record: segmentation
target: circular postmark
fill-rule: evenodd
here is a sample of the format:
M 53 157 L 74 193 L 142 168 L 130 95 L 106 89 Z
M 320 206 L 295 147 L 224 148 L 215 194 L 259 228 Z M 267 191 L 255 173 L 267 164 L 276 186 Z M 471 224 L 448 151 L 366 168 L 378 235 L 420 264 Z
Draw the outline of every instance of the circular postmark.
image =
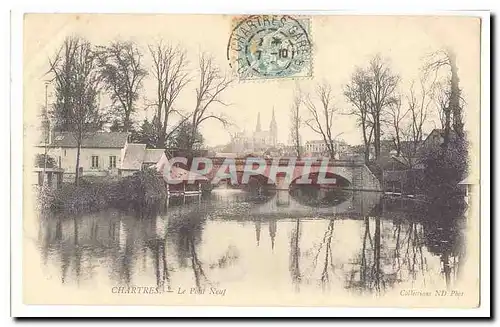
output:
M 238 17 L 233 20 L 233 29 L 227 47 L 227 58 L 231 66 L 237 73 L 240 79 L 272 78 L 281 77 L 290 77 L 311 76 L 311 42 L 309 36 L 309 18 L 296 18 L 286 15 L 254 15 L 242 18 Z

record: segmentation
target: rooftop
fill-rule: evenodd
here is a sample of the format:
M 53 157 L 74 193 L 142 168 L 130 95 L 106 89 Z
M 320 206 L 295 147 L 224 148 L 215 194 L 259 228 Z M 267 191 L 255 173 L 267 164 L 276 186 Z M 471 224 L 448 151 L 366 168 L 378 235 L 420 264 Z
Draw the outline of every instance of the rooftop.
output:
M 145 154 L 146 144 L 131 144 L 127 144 L 127 145 L 121 166 L 121 169 L 130 170 L 139 170 L 141 169 Z
M 124 147 L 128 137 L 128 133 L 124 132 L 94 132 L 92 133 L 88 133 L 83 137 L 81 147 L 84 148 L 122 148 Z M 77 147 L 76 139 L 73 133 L 69 132 L 60 132 L 55 134 L 51 144 L 48 146 L 55 147 Z
M 146 144 L 128 143 L 126 147 L 121 168 L 125 170 L 141 170 L 142 164 L 156 164 L 161 158 L 165 151 L 164 149 L 146 149 Z

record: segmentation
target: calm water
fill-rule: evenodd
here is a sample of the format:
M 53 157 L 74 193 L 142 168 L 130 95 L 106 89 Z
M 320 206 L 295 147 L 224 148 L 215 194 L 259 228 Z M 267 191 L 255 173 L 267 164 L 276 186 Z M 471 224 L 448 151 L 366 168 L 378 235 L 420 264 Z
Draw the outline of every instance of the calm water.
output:
M 418 205 L 400 200 L 382 200 L 380 194 L 364 192 L 338 193 L 305 189 L 257 196 L 240 190 L 223 189 L 201 198 L 177 199 L 140 213 L 120 211 L 113 209 L 77 217 L 58 215 L 40 218 L 37 240 L 43 273 L 47 278 L 60 281 L 65 287 L 92 288 L 123 286 L 153 286 L 168 290 L 212 287 L 230 292 L 250 288 L 275 292 L 339 292 L 384 294 L 399 284 L 414 287 L 452 287 L 460 272 L 460 264 L 465 253 L 463 246 L 464 220 L 446 208 Z

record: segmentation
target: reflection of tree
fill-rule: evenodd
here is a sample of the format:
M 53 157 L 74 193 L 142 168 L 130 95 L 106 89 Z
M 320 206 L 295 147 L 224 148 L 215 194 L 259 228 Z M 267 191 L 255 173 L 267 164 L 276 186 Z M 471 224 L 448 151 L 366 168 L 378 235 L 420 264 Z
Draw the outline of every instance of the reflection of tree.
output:
M 460 218 L 457 214 L 457 210 L 446 206 L 431 207 L 425 212 L 413 210 L 405 212 L 399 210 L 396 216 L 389 220 L 390 216 L 393 212 L 384 212 L 385 224 L 391 225 L 392 233 L 382 228 L 382 213 L 379 205 L 363 222 L 364 230 L 362 237 L 362 244 L 360 253 L 352 262 L 352 269 L 347 274 L 347 288 L 362 292 L 367 291 L 379 294 L 403 280 L 415 282 L 420 277 L 425 285 L 429 270 L 428 261 L 429 253 L 438 256 L 441 262 L 441 272 L 448 287 L 457 274 L 458 264 L 463 253 L 461 245 Z
M 417 273 L 421 271 L 423 278 L 427 269 L 427 261 L 424 256 L 423 247 L 423 234 L 422 226 L 417 223 L 417 217 L 414 213 L 408 216 L 409 220 L 398 219 L 393 222 L 393 236 L 395 244 L 391 254 L 390 252 L 388 257 L 393 258 L 392 267 L 392 274 L 394 275 L 395 283 L 406 279 L 417 280 Z
M 49 215 L 41 217 L 39 242 L 44 264 L 52 260 L 59 266 L 61 274 L 61 282 L 66 283 L 72 280 L 78 283 L 92 276 L 97 266 L 95 260 L 101 261 L 104 256 L 106 260 L 111 261 L 109 265 L 114 274 L 123 272 L 121 268 L 123 264 L 117 262 L 123 258 L 123 252 L 119 252 L 117 246 L 119 242 L 119 233 L 117 233 L 117 216 L 112 216 L 98 217 L 92 215 L 67 217 L 63 214 Z
M 183 212 L 179 217 L 175 217 L 174 221 L 169 226 L 170 234 L 175 238 L 175 242 L 177 249 L 177 255 L 179 259 L 179 265 L 186 267 L 190 262 L 190 265 L 193 270 L 196 286 L 200 288 L 203 282 L 208 282 L 208 279 L 205 274 L 203 265 L 198 256 L 197 249 L 198 245 L 201 241 L 201 234 L 203 227 L 205 214 L 200 210 L 191 210 L 185 214 Z
M 54 238 L 52 241 L 50 232 L 46 232 L 46 236 L 42 245 L 42 251 L 46 251 L 47 255 L 53 249 L 58 253 L 60 258 L 61 278 L 61 283 L 66 283 L 68 277 L 68 273 L 73 272 L 77 283 L 79 283 L 82 273 L 82 268 L 83 250 L 79 243 L 79 219 L 75 217 L 71 220 L 73 239 L 68 243 L 63 237 L 63 230 L 62 228 L 63 220 L 59 217 L 56 222 Z M 47 228 L 50 228 L 51 224 L 47 222 Z
M 379 293 L 393 285 L 399 280 L 397 271 L 390 269 L 391 263 L 391 256 L 387 253 L 388 247 L 383 244 L 383 236 L 381 217 L 381 208 L 379 204 L 372 211 L 371 216 L 365 217 L 363 222 L 364 228 L 361 251 L 357 258 L 353 260 L 352 265 L 353 267 L 347 275 L 347 288 L 355 289 L 361 292 L 366 291 Z M 400 231 L 396 230 L 396 244 L 400 243 Z M 374 225 L 373 237 L 370 228 L 370 224 L 374 220 Z M 395 250 L 399 254 L 399 245 L 396 245 Z M 394 259 L 398 262 L 398 255 L 394 255 Z
M 165 288 L 165 282 L 166 284 L 166 288 L 170 290 L 170 278 L 169 271 L 167 263 L 166 254 L 167 249 L 166 246 L 166 240 L 167 231 L 155 238 L 148 241 L 147 245 L 152 252 L 155 269 L 156 282 L 159 289 Z M 156 227 L 156 224 L 153 226 Z
M 301 224 L 300 219 L 296 219 L 295 228 L 292 230 L 290 242 L 290 263 L 289 268 L 291 275 L 292 282 L 296 285 L 296 290 L 299 291 L 299 285 L 301 281 L 301 276 L 300 267 L 299 263 L 301 254 L 299 244 L 301 232 L 300 225 Z
M 424 242 L 429 252 L 440 257 L 441 271 L 445 280 L 447 287 L 451 287 L 453 281 L 459 278 L 460 266 L 465 255 L 464 238 L 463 229 L 465 228 L 464 209 L 464 204 L 457 200 L 458 203 L 445 203 L 447 204 L 435 203 L 428 207 L 426 219 L 422 221 Z
M 377 288 L 380 272 L 379 270 L 380 266 L 377 262 L 377 257 L 380 258 L 380 251 L 375 249 L 377 243 L 380 249 L 380 241 L 376 241 L 375 244 L 371 236 L 370 227 L 370 217 L 364 217 L 364 230 L 362 244 L 362 248 L 358 258 L 354 260 L 352 269 L 348 276 L 348 283 L 347 288 L 353 288 L 361 291 L 366 290 L 372 290 Z M 376 231 L 375 239 L 378 236 Z
M 325 253 L 324 264 L 322 273 L 321 277 L 321 281 L 324 288 L 329 281 L 329 276 L 328 269 L 330 266 L 333 272 L 334 269 L 332 251 L 331 245 L 332 241 L 333 232 L 334 224 L 335 219 L 331 219 L 329 223 L 328 227 L 323 240 L 323 245 L 324 243 L 326 248 Z
M 194 274 L 196 285 L 198 289 L 201 288 L 202 281 L 204 282 L 208 282 L 208 279 L 205 274 L 201 261 L 199 260 L 194 242 L 193 242 L 192 239 L 188 240 L 190 248 L 191 256 L 191 264 Z
M 62 234 L 62 225 L 59 219 L 56 228 L 56 238 L 60 242 L 58 246 L 60 256 L 61 272 L 61 282 L 64 283 L 66 282 L 68 276 L 68 272 L 73 262 L 73 270 L 77 283 L 79 282 L 81 275 L 82 251 L 79 245 L 78 237 L 78 221 L 77 217 L 72 219 L 73 235 L 73 239 L 72 243 L 68 243 L 64 242 L 61 238 Z
M 329 285 L 330 279 L 330 274 L 334 273 L 335 269 L 333 260 L 332 245 L 334 227 L 335 219 L 330 219 L 326 230 L 324 234 L 321 242 L 318 247 L 315 255 L 312 261 L 313 272 L 318 266 L 318 262 L 320 258 L 323 248 L 324 250 L 323 264 L 321 268 L 321 273 L 320 282 L 323 289 L 324 289 Z

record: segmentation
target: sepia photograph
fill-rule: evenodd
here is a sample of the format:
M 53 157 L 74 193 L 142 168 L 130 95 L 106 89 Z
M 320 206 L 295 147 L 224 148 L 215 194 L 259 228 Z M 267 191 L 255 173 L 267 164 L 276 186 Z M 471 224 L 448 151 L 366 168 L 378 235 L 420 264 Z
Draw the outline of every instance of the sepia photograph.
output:
M 480 304 L 480 220 L 490 218 L 480 215 L 481 31 L 482 17 L 475 15 L 387 15 L 255 13 L 251 14 L 168 14 L 26 13 L 23 18 L 22 89 L 23 138 L 22 169 L 22 302 L 31 305 L 253 306 L 446 308 L 478 308 Z

